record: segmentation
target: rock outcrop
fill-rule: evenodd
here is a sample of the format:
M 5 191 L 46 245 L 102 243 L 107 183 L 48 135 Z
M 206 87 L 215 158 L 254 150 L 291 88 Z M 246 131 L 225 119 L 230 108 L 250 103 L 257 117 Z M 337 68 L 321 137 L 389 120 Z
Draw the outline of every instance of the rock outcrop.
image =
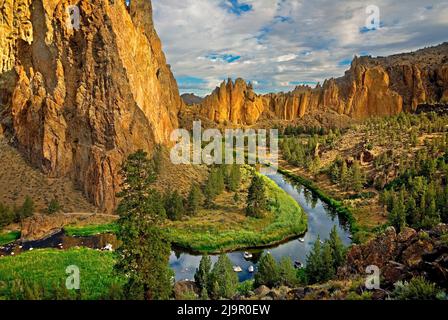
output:
M 141 148 L 151 152 L 156 144 L 168 144 L 171 131 L 178 126 L 177 115 L 183 104 L 180 98 L 176 82 L 168 66 L 153 24 L 151 1 L 131 0 L 127 6 L 126 1 L 112 0 L 81 0 L 76 2 L 67 0 L 2 0 L 0 8 L 0 106 L 2 131 L 10 135 L 19 149 L 32 164 L 40 168 L 51 177 L 69 176 L 94 204 L 108 211 L 112 211 L 116 205 L 116 194 L 120 187 L 119 167 L 127 155 Z M 71 21 L 73 12 L 67 11 L 72 4 L 78 7 L 80 15 L 79 29 Z
M 372 265 L 376 266 L 381 270 L 382 288 L 391 288 L 396 281 L 408 280 L 416 276 L 423 276 L 432 282 L 436 283 L 442 287 L 448 288 L 448 245 L 446 242 L 446 236 L 448 233 L 448 225 L 442 224 L 427 232 L 418 232 L 407 227 L 398 234 L 393 227 L 388 228 L 385 232 L 374 239 L 365 244 L 353 246 L 348 252 L 346 265 L 339 270 L 338 275 L 342 279 L 365 274 L 366 268 Z
M 254 94 L 252 88 L 247 86 L 243 80 L 237 79 L 238 89 L 233 89 L 232 82 L 224 83 L 205 99 L 202 108 L 203 113 L 208 115 L 210 119 L 220 123 L 228 121 L 234 124 L 252 124 L 263 118 L 270 118 L 291 121 L 309 114 L 332 112 L 359 120 L 374 116 L 382 116 L 398 114 L 403 111 L 415 111 L 419 105 L 424 104 L 448 103 L 448 42 L 435 47 L 423 49 L 415 52 L 396 55 L 388 57 L 355 57 L 349 69 L 342 78 L 326 80 L 322 85 L 318 85 L 314 88 L 307 86 L 300 86 L 291 92 L 271 94 L 260 96 Z M 262 107 L 259 102 L 260 98 L 264 101 Z
M 234 124 L 251 125 L 257 122 L 264 110 L 263 99 L 254 93 L 252 85 L 246 83 L 243 79 L 239 78 L 234 83 L 230 78 L 226 83 L 225 81 L 210 95 L 206 97 L 202 103 L 201 113 L 206 116 L 211 120 L 221 124 Z

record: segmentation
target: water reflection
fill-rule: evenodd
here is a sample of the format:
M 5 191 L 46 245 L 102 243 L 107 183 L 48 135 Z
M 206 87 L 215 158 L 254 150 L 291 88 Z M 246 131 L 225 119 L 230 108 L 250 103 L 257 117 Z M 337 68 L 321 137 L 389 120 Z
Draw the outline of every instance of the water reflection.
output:
M 291 181 L 280 174 L 277 174 L 268 176 L 297 201 L 307 213 L 308 217 L 308 231 L 302 242 L 297 239 L 270 249 L 258 250 L 248 250 L 254 256 L 249 260 L 244 259 L 244 252 L 237 252 L 229 253 L 228 256 L 235 266 L 240 266 L 244 272 L 239 273 L 239 277 L 241 281 L 253 278 L 253 273 L 249 272 L 249 267 L 254 266 L 256 271 L 256 266 L 261 256 L 265 252 L 270 252 L 277 261 L 284 257 L 289 257 L 294 261 L 306 262 L 306 258 L 318 236 L 323 240 L 328 239 L 330 232 L 335 225 L 344 244 L 348 246 L 351 242 L 349 228 L 347 223 L 338 217 L 337 213 L 320 200 L 318 197 L 309 190 Z M 170 265 L 176 273 L 176 280 L 192 280 L 197 267 L 199 266 L 201 256 L 184 253 L 180 251 L 173 251 L 170 258 Z M 218 256 L 211 256 L 213 263 L 217 261 Z

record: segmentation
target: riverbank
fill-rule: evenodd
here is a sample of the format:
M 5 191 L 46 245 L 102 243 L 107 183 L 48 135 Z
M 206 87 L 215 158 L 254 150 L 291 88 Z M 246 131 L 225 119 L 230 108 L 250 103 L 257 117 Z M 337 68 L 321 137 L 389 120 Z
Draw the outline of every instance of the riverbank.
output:
M 0 236 L 0 246 L 3 246 L 15 241 L 19 239 L 21 234 L 19 231 L 15 231 L 13 232 L 1 233 Z
M 274 246 L 302 235 L 307 231 L 307 217 L 304 211 L 297 202 L 269 178 L 262 176 L 266 186 L 266 190 L 270 205 L 265 217 L 261 219 L 250 218 L 245 215 L 244 206 L 234 207 L 219 205 L 215 209 L 207 210 L 197 217 L 193 217 L 185 221 L 168 222 L 164 227 L 168 238 L 175 247 L 200 254 L 215 254 L 251 248 L 261 248 Z M 63 229 L 67 236 L 80 237 L 87 237 L 105 233 L 116 234 L 118 226 L 114 223 L 99 225 L 77 226 L 68 226 Z M 15 241 L 16 238 L 9 237 L 10 242 Z M 5 244 L 8 243 L 5 236 Z M 234 201 L 230 199 L 226 201 Z
M 331 197 L 318 187 L 316 183 L 304 177 L 294 173 L 286 169 L 282 168 L 278 168 L 278 172 L 290 179 L 302 185 L 314 193 L 317 197 L 328 205 L 335 210 L 338 215 L 345 220 L 349 224 L 353 239 L 354 243 L 361 243 L 365 241 L 372 234 L 372 230 L 368 228 L 360 226 L 356 220 L 352 212 L 348 207 L 344 206 L 342 202 L 334 199 Z

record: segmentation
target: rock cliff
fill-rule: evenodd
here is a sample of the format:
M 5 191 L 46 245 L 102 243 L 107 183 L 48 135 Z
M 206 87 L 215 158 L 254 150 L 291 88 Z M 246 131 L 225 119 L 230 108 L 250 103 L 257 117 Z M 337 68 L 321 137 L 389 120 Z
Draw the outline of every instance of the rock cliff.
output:
M 140 149 L 151 152 L 156 144 L 168 144 L 170 132 L 178 126 L 177 115 L 183 104 L 180 98 L 176 82 L 168 66 L 153 24 L 151 1 L 131 0 L 127 5 L 125 1 L 111 0 L 1 0 L 0 5 L 0 106 L 2 131 L 11 137 L 23 155 L 33 164 L 52 177 L 69 176 L 94 204 L 108 211 L 112 211 L 116 205 L 116 194 L 120 186 L 119 167 L 128 154 Z M 75 3 L 80 14 L 80 28 L 73 28 L 72 13 L 67 9 Z
M 226 83 L 225 81 L 210 95 L 205 98 L 202 103 L 201 113 L 206 116 L 211 120 L 221 124 L 236 124 L 251 125 L 257 122 L 264 110 L 263 99 L 254 93 L 253 89 L 251 84 L 247 84 L 243 79 L 239 78 L 234 83 L 230 78 Z
M 448 99 L 448 42 L 435 47 L 423 49 L 415 52 L 396 55 L 388 57 L 355 57 L 349 70 L 340 78 L 327 80 L 321 85 L 317 85 L 315 89 L 307 86 L 300 86 L 291 92 L 271 94 L 259 96 L 254 93 L 251 87 L 246 85 L 244 81 L 239 78 L 234 86 L 231 81 L 224 83 L 205 99 L 202 109 L 204 114 L 208 115 L 210 119 L 220 123 L 228 121 L 234 124 L 252 124 L 264 117 L 290 121 L 303 117 L 308 114 L 324 113 L 330 111 L 359 120 L 374 116 L 394 115 L 404 111 L 415 111 L 419 104 L 426 104 L 446 103 Z

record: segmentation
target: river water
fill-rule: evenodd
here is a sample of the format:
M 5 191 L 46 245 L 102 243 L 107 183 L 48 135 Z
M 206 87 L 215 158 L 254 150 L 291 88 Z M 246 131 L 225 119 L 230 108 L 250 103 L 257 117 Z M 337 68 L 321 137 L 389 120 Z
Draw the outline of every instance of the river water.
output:
M 308 216 L 308 231 L 301 241 L 299 239 L 293 240 L 273 248 L 246 250 L 254 256 L 247 260 L 244 257 L 244 251 L 240 251 L 227 254 L 235 266 L 241 267 L 243 271 L 238 274 L 240 281 L 244 281 L 253 278 L 253 273 L 248 271 L 252 265 L 256 271 L 257 264 L 262 254 L 269 251 L 278 262 L 283 257 L 290 257 L 294 263 L 296 261 L 305 264 L 307 256 L 318 237 L 323 241 L 329 238 L 330 232 L 335 225 L 342 240 L 345 245 L 350 245 L 351 243 L 349 227 L 347 223 L 338 217 L 336 213 L 310 191 L 302 186 L 286 178 L 281 173 L 267 176 L 274 181 L 300 204 Z M 194 274 L 200 263 L 201 256 L 187 253 L 180 251 L 171 253 L 170 261 L 170 265 L 176 274 L 176 281 L 185 280 L 193 280 Z M 219 256 L 211 256 L 212 262 L 216 262 Z
M 351 244 L 349 227 L 347 223 L 339 218 L 335 212 L 319 199 L 309 190 L 278 173 L 267 176 L 274 181 L 298 202 L 308 215 L 308 231 L 303 238 L 292 240 L 272 248 L 257 249 L 233 252 L 227 254 L 234 265 L 241 268 L 242 272 L 238 273 L 240 281 L 244 281 L 253 278 L 254 273 L 249 271 L 252 266 L 256 272 L 258 262 L 263 253 L 270 252 L 278 262 L 282 257 L 290 257 L 293 261 L 305 264 L 306 258 L 318 236 L 323 240 L 327 240 L 333 227 L 336 226 L 343 243 L 347 246 Z M 115 236 L 108 234 L 86 237 L 70 237 L 60 232 L 45 239 L 21 244 L 15 243 L 0 249 L 0 255 L 19 254 L 24 251 L 45 248 L 57 248 L 62 250 L 77 247 L 88 247 L 94 249 L 101 250 L 112 244 L 114 248 L 117 243 Z M 173 250 L 169 260 L 170 266 L 175 272 L 176 281 L 187 280 L 193 280 L 195 272 L 199 265 L 202 256 L 186 252 L 182 250 Z M 244 252 L 248 252 L 253 256 L 249 259 L 245 259 Z M 217 262 L 218 255 L 211 256 L 212 262 Z

